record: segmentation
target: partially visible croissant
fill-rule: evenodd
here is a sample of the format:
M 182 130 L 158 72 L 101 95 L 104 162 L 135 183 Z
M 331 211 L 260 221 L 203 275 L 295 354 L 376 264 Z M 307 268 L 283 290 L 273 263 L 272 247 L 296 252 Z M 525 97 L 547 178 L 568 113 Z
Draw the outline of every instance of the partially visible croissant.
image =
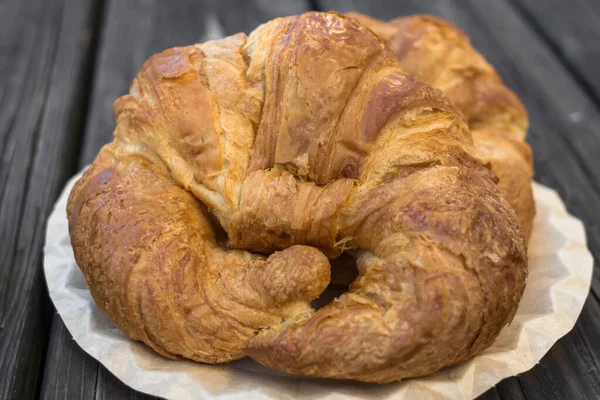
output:
M 433 16 L 423 15 L 403 17 L 387 22 L 383 22 L 358 13 L 347 13 L 349 17 L 355 18 L 372 30 L 381 38 L 388 42 L 406 73 L 436 88 L 441 89 L 462 112 L 469 124 L 478 156 L 482 159 L 490 162 L 492 170 L 499 178 L 499 186 L 504 196 L 516 212 L 522 223 L 526 239 L 530 237 L 535 208 L 530 180 L 533 174 L 531 150 L 524 140 L 528 126 L 526 111 L 516 95 L 504 85 L 494 69 L 470 44 L 468 36 L 459 28 L 449 22 Z
M 136 77 L 129 93 L 114 103 L 117 122 L 114 141 L 103 148 L 93 164 L 73 188 L 68 205 L 69 228 L 75 255 L 97 304 L 123 332 L 168 357 L 216 363 L 249 356 L 264 365 L 292 374 L 381 382 L 428 374 L 466 359 L 488 347 L 514 315 L 525 286 L 527 264 L 524 237 L 518 218 L 498 189 L 492 173 L 477 161 L 467 123 L 442 93 L 404 74 L 399 62 L 379 38 L 356 21 L 333 13 L 311 13 L 273 20 L 252 32 L 198 45 L 170 49 L 150 58 Z M 355 256 L 360 274 L 347 292 L 316 312 L 310 304 L 329 284 L 330 266 L 325 254 L 335 258 L 342 245 Z M 217 241 L 218 223 L 228 235 Z

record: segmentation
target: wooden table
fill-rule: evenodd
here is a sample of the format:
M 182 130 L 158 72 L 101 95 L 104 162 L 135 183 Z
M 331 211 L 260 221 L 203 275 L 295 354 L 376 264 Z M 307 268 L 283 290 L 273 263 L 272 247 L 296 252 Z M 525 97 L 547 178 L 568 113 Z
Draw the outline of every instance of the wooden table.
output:
M 275 17 L 313 9 L 363 12 L 384 19 L 415 13 L 433 13 L 458 23 L 472 38 L 474 45 L 496 66 L 506 83 L 520 95 L 529 110 L 532 125 L 528 139 L 535 153 L 536 180 L 558 190 L 570 212 L 584 220 L 589 246 L 598 261 L 600 254 L 600 0 L 407 0 L 403 1 L 337 0 L 285 1 L 247 0 L 161 1 L 157 0 L 2 0 L 0 8 L 0 398 L 113 399 L 147 397 L 129 389 L 76 345 L 47 297 L 41 264 L 46 218 L 64 182 L 81 167 L 91 161 L 102 144 L 110 141 L 114 126 L 112 102 L 126 92 L 132 78 L 147 57 L 167 47 L 183 45 L 241 31 L 249 32 L 257 25 Z M 591 292 L 574 330 L 558 342 L 535 368 L 519 376 L 506 379 L 481 397 L 487 399 L 600 399 L 600 273 L 597 261 Z

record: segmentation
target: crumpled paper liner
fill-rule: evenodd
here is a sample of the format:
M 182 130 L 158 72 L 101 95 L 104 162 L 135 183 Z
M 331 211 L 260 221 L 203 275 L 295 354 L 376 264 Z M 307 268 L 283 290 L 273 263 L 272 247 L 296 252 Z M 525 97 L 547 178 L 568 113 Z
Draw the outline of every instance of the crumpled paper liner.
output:
M 581 221 L 568 214 L 556 192 L 539 184 L 533 184 L 537 213 L 529 248 L 529 274 L 527 287 L 514 321 L 502 331 L 493 346 L 465 363 L 441 371 L 431 376 L 382 385 L 355 382 L 293 377 L 267 369 L 248 359 L 221 365 L 208 365 L 186 361 L 173 361 L 164 358 L 141 343 L 129 339 L 95 306 L 83 276 L 75 262 L 69 237 L 66 210 L 68 195 L 78 175 L 69 181 L 54 208 L 47 225 L 44 267 L 50 296 L 70 333 L 79 345 L 127 385 L 141 392 L 171 399 L 454 399 L 471 399 L 483 393 L 504 378 L 521 373 L 533 367 L 559 338 L 571 330 L 582 308 L 590 287 L 593 264 L 593 258 L 587 249 L 584 228 Z

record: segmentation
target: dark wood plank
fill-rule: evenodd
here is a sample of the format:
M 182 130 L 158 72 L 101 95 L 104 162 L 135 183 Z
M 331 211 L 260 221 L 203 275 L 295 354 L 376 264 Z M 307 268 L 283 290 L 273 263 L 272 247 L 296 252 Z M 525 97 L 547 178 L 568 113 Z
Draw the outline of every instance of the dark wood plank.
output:
M 600 399 L 600 360 L 599 356 L 600 310 L 600 304 L 594 296 L 590 294 L 575 328 L 564 338 L 559 341 L 540 362 L 537 366 L 527 373 L 520 376 L 519 381 L 526 397 L 530 399 Z
M 500 399 L 521 400 L 526 400 L 526 398 L 518 378 L 510 377 L 500 382 L 495 388 L 488 390 L 486 394 L 494 390 L 498 393 Z
M 570 211 L 582 218 L 586 226 L 590 246 L 597 260 L 600 255 L 600 220 L 596 211 L 600 205 L 600 192 L 598 188 L 600 168 L 594 168 L 598 157 L 593 157 L 600 144 L 600 116 L 592 101 L 547 46 L 517 12 L 504 1 L 482 2 L 476 0 L 462 1 L 437 0 L 428 2 L 412 1 L 394 2 L 359 0 L 355 1 L 337 0 L 323 0 L 318 3 L 322 9 L 335 9 L 342 12 L 358 11 L 383 19 L 418 13 L 432 13 L 453 21 L 463 28 L 471 37 L 474 44 L 498 70 L 509 86 L 513 88 L 524 101 L 529 111 L 532 125 L 528 140 L 533 147 L 536 161 L 536 179 L 558 190 Z M 502 398 L 596 398 L 600 396 L 598 389 L 599 380 L 596 366 L 600 357 L 600 330 L 592 310 L 598 307 L 597 298 L 592 294 L 574 331 L 558 342 L 538 366 L 518 378 L 510 378 L 497 385 L 498 392 Z M 600 281 L 597 262 L 593 286 L 595 294 L 600 293 Z M 590 374 L 590 367 L 597 375 Z
M 480 396 L 479 395 L 478 400 L 500 400 L 501 398 L 499 393 L 497 389 L 496 388 L 492 388 Z
M 600 76 L 597 71 L 600 64 L 600 3 L 596 0 L 511 0 L 512 4 L 523 14 L 537 32 L 548 44 L 557 56 L 580 81 L 581 86 L 595 99 L 596 104 L 600 104 Z
M 91 357 L 87 356 L 83 350 L 74 343 L 71 335 L 60 318 L 55 311 L 46 358 L 46 363 L 41 390 L 41 397 L 45 399 L 71 398 L 76 399 L 93 399 L 96 388 L 97 368 L 98 363 Z
M 291 0 L 269 3 L 258 1 L 239 2 L 232 0 L 195 1 L 185 0 L 174 2 L 140 0 L 126 1 L 111 0 L 107 2 L 96 70 L 89 116 L 87 120 L 80 167 L 90 163 L 102 145 L 112 140 L 114 125 L 112 103 L 120 96 L 126 93 L 133 78 L 144 61 L 151 55 L 169 47 L 199 42 L 242 31 L 249 32 L 259 24 L 279 16 L 300 13 L 308 9 L 308 2 Z M 42 393 L 44 398 L 87 399 L 93 397 L 97 399 L 150 398 L 128 388 L 97 362 L 83 352 L 71 338 L 59 316 L 54 315 Z
M 103 399 L 107 400 L 122 399 L 136 400 L 141 399 L 149 400 L 157 398 L 140 393 L 130 389 L 96 361 L 75 343 L 58 314 L 55 313 L 53 321 L 47 356 L 46 366 L 41 391 L 41 399 Z
M 92 24 L 93 0 L 62 0 L 48 1 L 26 0 L 17 2 L 3 2 L 0 6 L 0 145 L 0 266 L 0 398 L 33 399 L 38 389 L 51 312 L 45 289 L 41 267 L 41 258 L 46 218 L 60 189 L 73 170 L 80 129 L 85 82 L 89 69 L 90 28 Z

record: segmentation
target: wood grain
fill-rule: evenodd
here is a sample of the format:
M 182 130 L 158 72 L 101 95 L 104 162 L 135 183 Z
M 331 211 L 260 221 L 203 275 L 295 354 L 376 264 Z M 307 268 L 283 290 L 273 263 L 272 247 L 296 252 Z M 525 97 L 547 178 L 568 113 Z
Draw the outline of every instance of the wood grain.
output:
M 132 80 L 144 61 L 151 55 L 169 47 L 199 42 L 239 32 L 249 32 L 261 23 L 282 15 L 298 14 L 308 9 L 308 2 L 291 0 L 269 3 L 260 0 L 241 2 L 231 0 L 211 1 L 182 0 L 175 2 L 141 0 L 121 1 L 106 1 L 104 21 L 92 91 L 93 93 L 82 146 L 80 167 L 90 163 L 102 145 L 112 140 L 114 125 L 112 103 L 120 96 L 126 93 Z M 122 383 L 96 361 L 82 351 L 72 339 L 59 316 L 54 315 L 46 364 L 46 374 L 43 381 L 42 396 L 48 399 L 60 398 L 77 399 L 118 399 L 123 398 L 138 399 L 150 397 L 134 391 Z
M 600 105 L 600 76 L 597 69 L 600 64 L 600 3 L 596 0 L 510 0 L 511 4 L 521 12 L 531 26 L 552 50 L 555 57 L 564 64 L 574 78 L 578 80 L 581 87 L 589 96 L 593 98 L 596 105 Z
M 600 363 L 598 355 L 598 341 L 600 330 L 600 305 L 595 297 L 590 295 L 576 324 L 574 330 L 556 344 L 534 369 L 518 378 L 527 399 L 600 399 Z
M 60 189 L 75 167 L 72 156 L 77 150 L 84 108 L 84 83 L 89 74 L 90 60 L 89 47 L 94 5 L 90 0 L 39 1 L 27 0 L 0 4 L 0 195 L 0 338 L 0 398 L 30 399 L 36 396 L 46 344 L 51 308 L 45 292 L 41 266 L 41 258 L 46 218 Z

